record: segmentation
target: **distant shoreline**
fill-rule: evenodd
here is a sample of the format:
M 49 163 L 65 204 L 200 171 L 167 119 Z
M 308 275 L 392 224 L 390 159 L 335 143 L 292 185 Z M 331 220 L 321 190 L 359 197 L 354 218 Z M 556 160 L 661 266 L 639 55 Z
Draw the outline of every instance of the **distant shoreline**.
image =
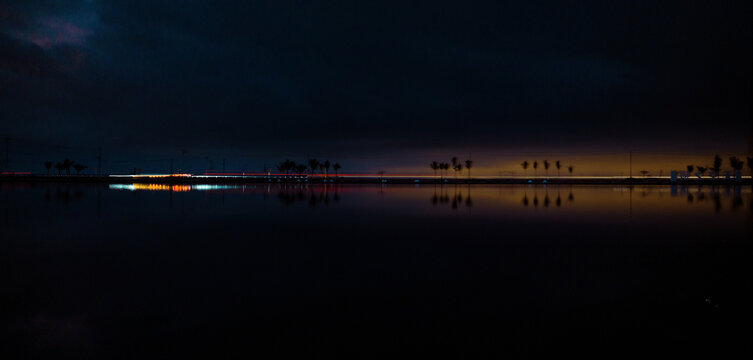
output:
M 452 178 L 414 177 L 332 177 L 326 178 L 318 176 L 311 178 L 276 176 L 236 177 L 209 176 L 175 177 L 124 177 L 77 175 L 0 175 L 0 183 L 95 183 L 118 184 L 141 183 L 170 184 L 248 184 L 273 183 L 304 184 L 308 183 L 319 184 L 467 184 L 472 185 L 495 184 L 580 185 L 753 185 L 753 179 L 749 176 L 744 177 L 740 180 L 720 178 L 715 179 L 709 178 L 698 179 L 694 178 L 672 180 L 668 178 L 644 177 L 625 178 L 583 177 L 571 178 L 567 177 L 505 178 Z

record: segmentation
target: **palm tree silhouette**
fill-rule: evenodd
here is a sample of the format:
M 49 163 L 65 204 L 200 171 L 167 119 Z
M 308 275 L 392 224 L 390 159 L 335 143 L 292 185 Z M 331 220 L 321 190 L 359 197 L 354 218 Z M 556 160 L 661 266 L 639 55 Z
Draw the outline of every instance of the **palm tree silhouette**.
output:
M 533 166 L 535 173 L 535 177 L 537 177 L 537 174 L 538 162 L 536 161 L 533 162 Z
M 62 163 L 63 170 L 64 168 L 65 170 L 67 175 L 70 175 L 70 169 L 72 165 L 73 167 L 74 162 L 67 158 L 65 158 Z
M 574 166 L 570 165 L 569 167 L 568 165 L 568 170 L 570 174 L 571 177 L 572 175 L 574 170 Z
M 47 175 L 50 175 L 50 170 L 53 164 L 51 161 L 45 161 L 44 166 L 45 167 L 47 171 Z
M 77 163 L 73 165 L 73 167 L 77 173 L 78 174 L 80 174 L 81 171 L 87 168 L 87 166 L 80 164 Z
M 471 160 L 466 160 L 465 163 L 465 165 L 468 170 L 468 177 L 470 181 L 471 175 L 471 168 L 473 164 L 473 161 Z
M 308 160 L 309 165 L 311 172 L 312 178 L 316 170 L 319 166 L 319 162 L 317 159 L 313 158 Z
M 753 157 L 746 157 L 747 163 L 748 168 L 750 168 L 752 177 L 753 175 Z
M 453 157 L 452 156 L 451 161 L 453 168 L 455 168 L 458 162 L 458 161 L 457 157 Z
M 524 171 L 524 176 L 527 176 L 527 169 L 529 166 L 529 162 L 527 161 L 523 161 L 521 164 L 522 167 Z
M 61 173 L 64 168 L 62 163 L 58 162 L 56 162 L 54 166 L 58 173 L 58 175 L 61 175 Z
M 434 175 L 436 178 L 437 170 L 440 169 L 440 165 L 437 161 L 434 161 L 430 164 L 430 168 L 434 171 Z
M 697 166 L 696 164 L 696 169 L 697 169 L 700 176 L 703 176 L 707 170 L 707 167 L 701 166 Z
M 729 157 L 730 164 L 734 171 L 732 172 L 735 173 L 741 171 L 744 165 L 744 162 L 736 157 L 737 156 L 731 156 L 733 157 Z
M 458 174 L 458 173 L 462 173 L 463 167 L 463 165 L 459 163 L 454 166 L 454 170 L 456 171 L 455 176 L 457 180 Z
M 694 166 L 692 165 L 687 165 L 687 169 L 689 175 L 690 174 L 693 172 Z
M 330 161 L 329 160 L 325 160 L 323 164 L 322 164 L 325 171 L 325 177 L 328 177 L 328 171 L 331 165 Z
M 545 170 L 545 176 L 548 177 L 548 170 L 550 166 L 550 164 L 548 160 L 544 160 L 543 163 Z
M 717 176 L 718 176 L 721 169 L 722 161 L 722 159 L 717 155 L 716 154 L 713 161 L 713 165 L 711 169 L 714 171 L 716 177 Z
M 447 171 L 449 168 L 449 163 L 444 163 L 444 162 L 440 164 L 440 169 L 444 171 L 445 178 L 447 175 Z
M 557 170 L 558 175 L 556 176 L 560 177 L 560 174 L 561 164 L 560 160 L 558 160 L 555 162 L 555 166 Z
M 333 170 L 335 171 L 336 175 L 337 178 L 338 176 L 338 172 L 340 168 L 341 170 L 341 165 L 339 163 L 335 163 L 333 166 Z
M 307 169 L 307 165 L 303 164 L 297 164 L 295 168 L 296 173 L 300 175 L 301 174 L 305 173 Z

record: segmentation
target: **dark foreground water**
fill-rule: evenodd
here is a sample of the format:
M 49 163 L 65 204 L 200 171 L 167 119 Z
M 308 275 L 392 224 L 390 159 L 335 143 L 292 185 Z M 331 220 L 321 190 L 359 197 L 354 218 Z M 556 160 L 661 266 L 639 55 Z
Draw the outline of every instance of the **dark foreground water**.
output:
M 749 358 L 753 336 L 752 279 L 753 200 L 750 187 L 684 187 L 472 186 L 253 186 L 226 188 L 218 186 L 2 184 L 0 196 L 0 351 L 13 357 L 50 358 L 122 358 L 247 355 L 356 358 L 441 357 L 472 358 L 532 357 L 537 355 L 614 357 L 631 356 L 666 356 L 672 358 Z

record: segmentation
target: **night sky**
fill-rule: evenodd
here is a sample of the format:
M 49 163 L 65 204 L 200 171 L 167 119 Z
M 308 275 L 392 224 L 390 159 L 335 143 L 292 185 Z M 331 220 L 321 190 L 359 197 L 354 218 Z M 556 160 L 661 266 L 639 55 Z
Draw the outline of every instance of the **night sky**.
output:
M 428 171 L 428 161 L 473 157 L 483 174 L 518 169 L 519 161 L 536 158 L 565 159 L 584 172 L 596 173 L 632 149 L 643 156 L 646 166 L 660 160 L 683 168 L 686 161 L 712 157 L 714 153 L 744 155 L 750 150 L 753 126 L 751 1 L 653 2 L 624 1 L 524 2 L 509 5 L 500 1 L 190 1 L 0 1 L 0 137 L 10 137 L 10 169 L 42 172 L 42 161 L 70 157 L 95 167 L 96 149 L 102 146 L 106 171 L 121 172 L 137 166 L 147 171 L 165 171 L 170 157 L 189 171 L 202 171 L 226 159 L 228 170 L 256 170 L 288 157 L 302 162 L 308 156 L 342 162 L 346 170 Z M 601 172 L 619 172 L 616 167 Z

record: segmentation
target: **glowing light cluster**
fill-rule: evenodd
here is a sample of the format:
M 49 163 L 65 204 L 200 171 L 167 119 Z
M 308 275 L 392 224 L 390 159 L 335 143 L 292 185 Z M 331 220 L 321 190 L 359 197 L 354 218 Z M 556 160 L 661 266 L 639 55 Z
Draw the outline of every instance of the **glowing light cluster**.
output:
M 133 183 L 134 184 L 110 184 L 109 189 L 136 191 L 136 190 L 155 191 L 170 191 L 175 192 L 202 191 L 233 189 L 240 188 L 239 186 L 229 185 L 211 185 L 205 184 L 185 185 L 155 184 Z

